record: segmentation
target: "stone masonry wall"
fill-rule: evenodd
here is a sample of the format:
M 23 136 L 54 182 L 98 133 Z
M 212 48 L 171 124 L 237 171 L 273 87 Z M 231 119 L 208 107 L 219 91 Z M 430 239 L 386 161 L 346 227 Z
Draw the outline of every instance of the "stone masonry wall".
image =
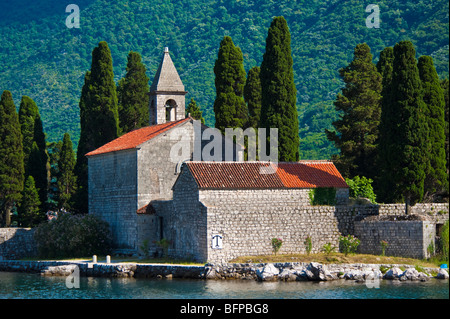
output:
M 89 213 L 94 215 L 109 223 L 113 234 L 113 239 L 116 246 L 122 248 L 133 248 L 136 244 L 136 238 L 137 234 L 136 225 L 136 210 L 138 209 L 136 197 L 137 191 L 137 157 L 136 150 L 131 150 L 108 153 L 103 155 L 93 156 L 88 158 L 89 168 Z
M 268 254 L 272 254 L 271 239 L 277 237 L 284 241 L 279 253 L 306 253 L 304 241 L 308 235 L 312 238 L 312 252 L 319 252 L 324 244 L 331 243 L 334 247 L 339 247 L 339 235 L 355 234 L 357 223 L 367 217 L 380 215 L 387 216 L 391 214 L 404 215 L 404 205 L 357 205 L 313 206 L 309 204 L 308 190 L 198 190 L 195 181 L 184 169 L 174 187 L 173 214 L 178 217 L 172 219 L 174 232 L 174 245 L 171 249 L 172 256 L 180 258 L 190 255 L 199 261 L 216 262 L 227 262 L 235 257 Z M 448 219 L 448 204 L 416 204 L 413 209 L 413 213 L 425 215 L 431 222 L 421 233 L 418 251 L 423 254 L 433 236 L 433 226 L 436 221 Z M 213 249 L 213 238 L 216 234 L 222 237 L 222 249 Z
M 388 256 L 398 256 L 422 259 L 430 257 L 428 250 L 429 245 L 434 242 L 435 236 L 435 224 L 431 221 L 400 221 L 360 221 L 355 223 L 355 235 L 361 242 L 358 248 L 358 252 L 370 254 L 382 254 L 381 241 L 383 240 L 389 242 L 384 253 Z
M 37 253 L 37 248 L 35 243 L 33 239 L 34 229 L 26 228 L 0 228 L 0 260 L 11 260 L 20 259 L 26 257 L 34 257 Z

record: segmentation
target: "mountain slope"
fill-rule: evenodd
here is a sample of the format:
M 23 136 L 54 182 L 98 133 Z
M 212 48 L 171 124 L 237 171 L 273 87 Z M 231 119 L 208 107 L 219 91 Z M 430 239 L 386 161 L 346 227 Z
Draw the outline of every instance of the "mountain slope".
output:
M 413 40 L 418 55 L 433 55 L 440 77 L 448 77 L 449 42 L 448 33 L 448 2 L 443 1 L 411 3 L 407 1 L 380 1 L 380 29 L 368 29 L 364 22 L 369 13 L 365 12 L 366 1 L 293 1 L 195 0 L 191 1 L 139 0 L 76 0 L 80 10 L 80 29 L 70 29 L 65 26 L 67 4 L 57 0 L 17 0 L 11 3 L 0 2 L 0 90 L 11 89 L 17 106 L 22 95 L 27 95 L 34 99 L 40 108 L 45 130 L 50 141 L 61 140 L 64 132 L 69 131 L 76 146 L 79 136 L 78 102 L 85 72 L 89 69 L 92 49 L 101 41 L 108 41 L 112 54 L 116 82 L 125 75 L 127 53 L 131 50 L 140 52 L 151 82 L 155 73 L 164 48 L 168 46 L 175 64 L 188 92 L 187 99 L 194 98 L 203 110 L 207 125 L 214 125 L 213 103 L 215 96 L 213 65 L 217 56 L 220 40 L 228 34 L 242 51 L 246 70 L 261 63 L 268 28 L 273 17 L 283 15 L 289 24 L 292 40 L 292 50 L 300 123 L 302 158 L 327 158 L 334 149 L 324 138 L 323 129 L 329 128 L 334 112 L 325 118 L 318 113 L 324 110 L 323 105 L 329 105 L 343 85 L 337 70 L 351 62 L 354 47 L 361 42 L 368 43 L 376 60 L 381 49 L 404 39 Z M 314 118 L 317 123 L 309 122 Z

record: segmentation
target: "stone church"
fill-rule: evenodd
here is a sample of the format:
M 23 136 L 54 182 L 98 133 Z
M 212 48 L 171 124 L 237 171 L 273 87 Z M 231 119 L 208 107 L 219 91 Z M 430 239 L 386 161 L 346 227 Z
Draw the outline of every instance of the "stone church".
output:
M 156 242 L 162 239 L 169 240 L 168 254 L 173 257 L 201 261 L 225 261 L 240 255 L 257 255 L 271 252 L 271 237 L 283 237 L 285 251 L 297 252 L 305 236 L 311 234 L 320 238 L 319 224 L 330 228 L 326 233 L 339 234 L 338 226 L 333 216 L 325 216 L 328 221 L 324 223 L 322 213 L 310 214 L 309 193 L 311 189 L 319 187 L 336 188 L 336 201 L 344 204 L 348 198 L 348 186 L 333 164 L 327 161 L 302 161 L 294 163 L 243 162 L 243 146 L 234 143 L 232 161 L 208 161 L 198 160 L 195 155 L 204 150 L 207 143 L 202 134 L 208 127 L 185 115 L 185 89 L 166 47 L 150 89 L 149 126 L 134 130 L 88 153 L 89 212 L 108 222 L 111 228 L 115 247 L 141 253 L 143 245 L 149 249 L 145 254 L 162 253 Z M 272 167 L 274 173 L 260 174 L 261 166 Z M 228 142 L 225 136 L 219 135 L 220 142 L 223 146 Z M 322 240 L 325 244 L 328 239 L 323 236 Z

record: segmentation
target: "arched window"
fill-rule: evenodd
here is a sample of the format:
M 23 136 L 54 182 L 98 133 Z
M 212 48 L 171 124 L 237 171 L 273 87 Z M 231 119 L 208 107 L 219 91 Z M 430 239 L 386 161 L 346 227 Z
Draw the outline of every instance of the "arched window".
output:
M 175 117 L 176 107 L 177 107 L 176 103 L 173 99 L 169 99 L 165 104 L 165 114 L 166 122 L 172 121 L 176 120 L 176 115 Z

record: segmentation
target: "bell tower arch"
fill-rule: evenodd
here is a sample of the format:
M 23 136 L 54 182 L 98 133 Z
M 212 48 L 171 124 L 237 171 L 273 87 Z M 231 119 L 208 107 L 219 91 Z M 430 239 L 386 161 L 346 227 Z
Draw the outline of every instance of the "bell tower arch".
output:
M 177 121 L 185 118 L 185 99 L 186 91 L 170 56 L 168 48 L 166 47 L 160 64 L 156 73 L 152 84 L 150 88 L 149 111 L 149 124 L 153 125 L 165 123 L 171 121 Z

